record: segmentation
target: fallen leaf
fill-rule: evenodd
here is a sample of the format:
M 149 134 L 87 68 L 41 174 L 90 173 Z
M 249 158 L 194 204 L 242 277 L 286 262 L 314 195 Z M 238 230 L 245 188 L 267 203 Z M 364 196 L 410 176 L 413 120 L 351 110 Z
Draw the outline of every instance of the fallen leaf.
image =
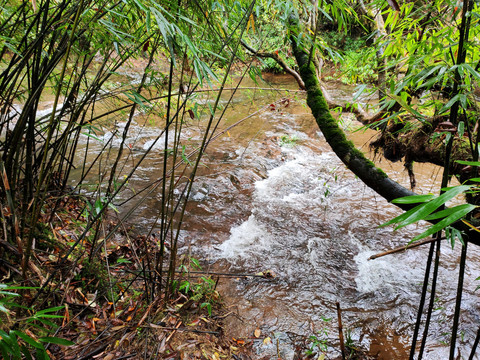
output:
M 266 344 L 271 344 L 271 339 L 270 337 L 266 337 L 263 341 L 263 344 L 268 345 Z
M 258 327 L 254 332 L 254 336 L 257 338 L 259 338 L 261 334 L 261 331 Z

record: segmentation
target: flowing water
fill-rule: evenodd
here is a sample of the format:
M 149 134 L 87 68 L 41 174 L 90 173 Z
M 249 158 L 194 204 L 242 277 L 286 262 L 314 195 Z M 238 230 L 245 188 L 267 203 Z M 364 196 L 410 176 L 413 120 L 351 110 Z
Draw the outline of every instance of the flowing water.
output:
M 283 96 L 290 96 L 289 106 L 278 105 L 243 122 L 210 145 L 195 183 L 180 239 L 183 252 L 189 251 L 197 258 L 205 259 L 205 269 L 240 274 L 251 274 L 269 270 L 275 274 L 275 278 L 243 277 L 222 279 L 218 286 L 235 315 L 228 318 L 228 326 L 250 337 L 258 327 L 262 332 L 257 348 L 260 357 L 280 353 L 283 359 L 292 359 L 296 335 L 315 335 L 330 342 L 329 357 L 339 357 L 336 325 L 336 302 L 340 303 L 343 313 L 343 327 L 349 331 L 352 340 L 378 359 L 407 359 L 423 278 L 428 246 L 373 260 L 367 260 L 373 254 L 404 245 L 422 229 L 412 226 L 397 232 L 377 226 L 401 213 L 365 186 L 337 159 L 324 140 L 303 100 L 303 95 L 287 95 L 283 92 L 242 91 L 235 98 L 232 110 L 227 113 L 225 127 Z M 455 299 L 459 246 L 453 248 L 443 244 L 437 297 L 426 354 L 428 359 L 448 359 L 448 350 L 444 343 L 448 342 Z M 460 348 L 462 356 L 466 359 L 478 327 L 480 310 L 474 290 L 477 285 L 479 252 L 472 246 L 469 253 L 460 332 Z M 153 151 L 131 181 L 131 187 L 139 189 L 162 176 L 160 162 Z M 159 133 L 154 126 L 140 124 L 140 114 L 133 129 L 131 152 L 140 156 Z M 416 164 L 417 183 L 421 185 L 420 192 L 437 192 L 440 180 L 439 169 Z M 154 193 L 135 213 L 134 221 L 139 227 L 151 225 L 160 206 L 160 195 Z M 408 187 L 408 176 L 399 163 L 394 166 L 384 160 L 379 164 L 394 178 Z M 368 152 L 367 144 L 373 132 L 350 132 L 350 136 L 357 146 Z M 277 88 L 296 87 L 288 77 L 278 76 L 268 78 Z M 352 89 L 331 88 L 333 97 L 338 101 L 351 99 Z M 352 129 L 359 125 L 347 119 L 344 125 Z M 196 137 L 193 126 L 184 137 Z M 267 335 L 273 339 L 271 344 L 261 342 Z M 105 133 L 103 138 L 108 139 L 113 133 Z M 123 125 L 120 121 L 116 128 L 121 130 Z

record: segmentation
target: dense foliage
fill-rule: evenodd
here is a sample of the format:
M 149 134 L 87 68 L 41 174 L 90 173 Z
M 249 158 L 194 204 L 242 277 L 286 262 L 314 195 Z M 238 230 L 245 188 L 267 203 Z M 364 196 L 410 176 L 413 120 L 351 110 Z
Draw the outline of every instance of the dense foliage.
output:
M 258 58 L 261 70 L 286 70 L 279 60 L 283 60 L 289 68 L 296 68 L 290 41 L 308 52 L 308 65 L 328 62 L 338 65 L 340 80 L 350 84 L 361 83 L 357 96 L 363 91 L 379 92 L 379 116 L 368 125 L 382 132 L 377 144 L 391 161 L 404 158 L 410 170 L 414 161 L 431 161 L 445 166 L 443 187 L 453 172 L 463 181 L 477 181 L 479 145 L 477 83 L 480 79 L 478 4 L 467 0 L 460 9 L 455 1 L 438 0 L 424 4 L 410 2 L 399 5 L 395 0 L 354 3 L 346 0 L 323 1 L 237 0 L 126 0 L 114 2 L 105 0 L 42 0 L 22 1 L 0 0 L 0 204 L 2 225 L 0 229 L 2 264 L 15 274 L 6 278 L 24 282 L 22 290 L 28 315 L 18 321 L 9 319 L 10 310 L 0 301 L 5 318 L 0 348 L 4 357 L 20 357 L 34 350 L 45 357 L 44 343 L 63 343 L 60 339 L 48 336 L 58 324 L 45 322 L 45 317 L 58 318 L 70 283 L 94 277 L 96 286 L 103 289 L 102 299 L 115 305 L 132 285 L 148 304 L 182 294 L 211 314 L 216 297 L 214 281 L 207 277 L 192 285 L 183 267 L 179 273 L 178 240 L 186 207 L 205 148 L 215 136 L 224 112 L 235 92 L 221 105 L 220 98 L 236 64 L 239 78 L 249 75 L 255 79 L 259 72 L 253 60 Z M 112 284 L 106 246 L 135 210 L 147 201 L 155 190 L 160 194 L 155 224 L 149 224 L 129 279 Z M 441 221 L 421 236 L 431 235 L 445 228 L 454 239 L 463 237 L 450 226 L 476 210 L 479 202 L 475 186 L 469 185 L 421 202 L 416 209 L 393 221 L 403 226 L 422 219 Z M 137 192 L 128 185 L 147 156 L 155 156 L 162 171 L 158 180 Z M 158 137 L 134 155 L 131 132 L 134 123 L 146 129 L 150 123 L 158 128 Z M 450 210 L 441 210 L 450 195 L 468 191 L 469 204 Z M 106 209 L 115 211 L 129 200 L 133 205 L 106 230 Z M 194 141 L 181 136 L 190 121 L 202 121 L 202 131 Z M 55 228 L 66 223 L 66 210 L 77 215 L 59 241 Z M 54 256 L 43 262 L 52 266 L 39 270 L 35 262 L 46 254 Z M 45 324 L 37 340 L 29 331 L 30 326 Z M 213 93 L 207 100 L 198 98 L 200 90 Z M 476 230 L 474 217 L 463 220 Z M 292 17 L 301 19 L 303 26 L 292 25 Z M 9 300 L 17 293 L 3 292 Z M 434 149 L 427 154 L 422 144 Z M 92 149 L 100 149 L 97 156 L 92 156 Z

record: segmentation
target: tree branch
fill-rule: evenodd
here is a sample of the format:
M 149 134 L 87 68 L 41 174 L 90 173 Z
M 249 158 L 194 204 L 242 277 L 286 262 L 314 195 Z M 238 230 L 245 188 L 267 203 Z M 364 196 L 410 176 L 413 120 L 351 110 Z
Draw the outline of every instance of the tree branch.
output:
M 246 41 L 241 40 L 241 43 L 243 47 L 244 47 L 250 52 L 254 55 L 260 58 L 271 58 L 275 60 L 284 70 L 287 73 L 294 77 L 298 84 L 300 88 L 300 89 L 305 90 L 305 85 L 302 79 L 298 73 L 287 65 L 280 57 L 278 54 L 274 53 L 270 53 L 260 52 L 255 50 L 245 42 Z
M 341 108 L 343 112 L 347 112 L 352 113 L 356 116 L 357 120 L 366 125 L 368 125 L 380 119 L 384 114 L 380 112 L 376 114 L 372 115 L 368 113 L 358 104 L 340 104 L 333 101 L 326 88 L 320 84 L 321 89 L 324 95 L 326 101 L 330 109 L 337 108 Z M 296 81 L 300 89 L 306 90 L 304 82 L 298 72 L 288 66 L 278 54 L 274 53 L 260 52 L 255 50 L 244 41 L 242 39 L 241 45 L 254 55 L 260 58 L 270 58 L 277 62 L 278 65 L 281 66 L 286 73 L 291 75 Z

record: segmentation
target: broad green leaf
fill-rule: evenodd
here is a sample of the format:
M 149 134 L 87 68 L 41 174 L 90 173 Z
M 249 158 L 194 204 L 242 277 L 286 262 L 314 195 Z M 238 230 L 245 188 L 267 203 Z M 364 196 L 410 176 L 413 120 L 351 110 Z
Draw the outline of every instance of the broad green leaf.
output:
M 427 194 L 429 195 L 416 195 L 398 198 L 391 201 L 393 202 L 391 203 L 404 204 L 423 203 L 431 200 L 436 197 L 432 194 Z
M 406 219 L 413 213 L 414 213 L 424 207 L 424 205 L 426 204 L 422 203 L 400 215 L 392 219 L 387 222 L 382 224 L 378 227 L 384 227 L 395 223 L 399 223 L 402 222 Z
M 47 318 L 54 319 L 63 318 L 63 316 L 61 315 L 44 314 L 40 315 L 40 316 L 36 314 L 35 316 L 34 314 L 34 318 L 38 319 L 42 318 L 43 319 L 49 319 Z
M 10 344 L 12 348 L 15 357 L 16 356 L 19 360 L 21 357 L 21 352 L 16 335 L 13 331 L 10 331 L 9 333 L 11 341 Z
M 466 206 L 461 206 L 457 207 L 457 211 L 454 212 L 442 220 L 431 227 L 426 231 L 419 235 L 413 238 L 412 241 L 415 241 L 431 235 L 441 230 L 457 221 L 466 215 L 473 210 L 476 206 L 469 204 L 463 204 Z
M 1 341 L 11 346 L 12 342 L 12 340 L 10 336 L 5 332 L 2 330 L 0 330 L 0 335 L 1 339 L 0 341 Z
M 427 78 L 433 73 L 438 70 L 442 67 L 442 65 L 438 65 L 428 69 L 428 68 L 420 72 L 417 76 L 417 77 L 422 76 L 419 78 L 415 80 L 418 82 L 419 82 Z M 440 80 L 436 77 L 434 78 L 438 81 Z
M 466 63 L 462 64 L 460 64 L 459 67 L 464 69 L 468 71 L 477 81 L 480 81 L 480 74 L 470 65 Z
M 465 244 L 463 238 L 463 232 L 457 229 L 450 226 L 448 226 L 445 228 L 445 232 L 447 239 L 449 239 L 453 250 L 454 246 L 456 237 L 457 238 L 458 238 L 462 245 L 463 247 Z
M 137 4 L 138 7 L 144 11 L 147 12 L 147 8 L 143 6 L 143 5 L 140 1 L 136 0 L 133 0 L 134 3 Z
M 35 355 L 36 359 L 37 360 L 50 360 L 50 358 L 45 350 L 42 350 L 38 349 Z
M 38 287 L 34 287 L 16 286 L 9 286 L 5 284 L 0 284 L 0 289 L 3 290 L 33 290 L 38 289 Z

